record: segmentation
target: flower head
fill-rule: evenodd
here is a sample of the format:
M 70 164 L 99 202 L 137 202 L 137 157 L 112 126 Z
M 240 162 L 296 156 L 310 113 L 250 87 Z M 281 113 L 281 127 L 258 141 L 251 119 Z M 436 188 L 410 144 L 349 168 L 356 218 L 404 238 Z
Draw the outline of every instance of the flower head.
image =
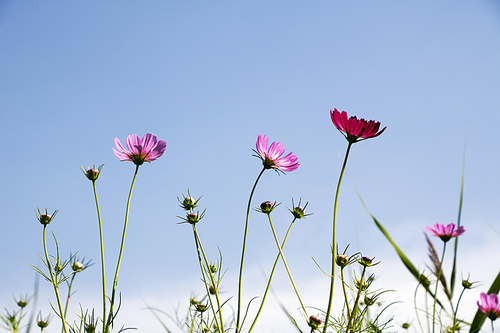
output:
M 280 156 L 284 154 L 285 148 L 278 142 L 274 142 L 268 147 L 268 138 L 265 134 L 264 136 L 258 135 L 256 146 L 257 150 L 255 156 L 261 159 L 263 163 L 265 169 L 272 169 L 283 172 L 285 171 L 289 172 L 294 170 L 298 168 L 299 164 L 297 161 L 297 157 L 291 153 L 283 157 Z
M 305 210 L 308 204 L 307 202 L 302 208 L 301 203 L 301 199 L 299 199 L 299 201 L 298 205 L 295 205 L 292 197 L 292 205 L 293 209 L 288 209 L 296 219 L 300 219 L 306 217 L 310 215 L 312 215 L 312 213 L 308 214 L 305 213 Z
M 434 229 L 432 229 L 429 225 L 425 228 L 434 235 L 438 237 L 443 241 L 446 243 L 447 242 L 452 238 L 456 237 L 464 233 L 465 231 L 464 227 L 462 226 L 461 226 L 456 229 L 454 228 L 456 227 L 454 223 L 450 223 L 449 225 L 445 226 L 439 223 L 434 225 Z
M 500 317 L 500 305 L 498 295 L 493 293 L 488 295 L 484 293 L 481 293 L 480 297 L 480 301 L 477 302 L 479 309 L 488 316 L 488 318 L 492 320 L 492 321 L 499 317 Z
M 123 148 L 119 139 L 115 137 L 115 144 L 117 149 L 113 148 L 114 154 L 122 161 L 131 161 L 138 166 L 143 164 L 145 162 L 151 162 L 162 156 L 166 149 L 166 142 L 163 140 L 158 141 L 156 136 L 150 133 L 148 133 L 143 136 L 142 140 L 139 136 L 132 134 L 127 137 L 126 144 L 129 151 Z
M 362 118 L 358 120 L 356 116 L 352 116 L 348 118 L 347 114 L 344 110 L 340 113 L 337 109 L 331 110 L 331 119 L 333 123 L 337 128 L 344 136 L 348 141 L 349 143 L 353 143 L 367 139 L 377 137 L 385 131 L 386 127 L 379 131 L 380 126 L 380 122 L 376 122 L 373 120 L 366 121 L 366 120 Z

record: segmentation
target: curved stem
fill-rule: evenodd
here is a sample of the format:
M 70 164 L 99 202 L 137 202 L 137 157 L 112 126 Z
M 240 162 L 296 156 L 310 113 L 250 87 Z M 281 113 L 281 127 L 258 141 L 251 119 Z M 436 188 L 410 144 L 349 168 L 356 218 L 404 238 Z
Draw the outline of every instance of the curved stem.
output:
M 237 318 L 235 330 L 236 333 L 239 333 L 241 329 L 239 326 L 240 325 L 241 303 L 241 291 L 242 287 L 243 267 L 245 252 L 247 235 L 250 209 L 251 207 L 251 202 L 255 189 L 260 178 L 266 169 L 264 167 L 259 174 L 253 186 L 249 199 L 247 208 L 245 228 L 243 242 L 241 259 L 240 266 L 239 278 L 238 283 L 238 295 L 237 314 Z
M 111 301 L 110 304 L 110 308 L 108 320 L 103 333 L 109 333 L 109 328 L 113 321 L 114 316 L 113 313 L 114 302 L 119 270 L 123 253 L 124 246 L 126 233 L 128 222 L 130 204 L 132 193 L 139 167 L 139 165 L 136 165 L 135 173 L 134 174 L 130 189 L 126 208 L 126 212 L 123 232 L 122 237 L 121 245 L 113 284 Z
M 208 297 L 213 311 L 215 321 L 217 325 L 221 330 L 221 332 L 225 332 L 224 328 L 222 310 L 217 287 L 214 279 L 213 274 L 210 270 L 208 261 L 200 240 L 195 224 L 192 224 L 193 228 L 199 261 L 203 279 L 207 292 Z M 217 304 L 220 320 L 220 327 L 217 322 L 217 318 L 215 310 L 213 306 L 209 288 L 206 281 L 203 265 L 202 259 L 200 253 L 200 249 L 203 256 L 205 263 L 205 267 L 207 267 L 210 278 L 210 282 L 215 289 L 215 293 Z
M 453 327 L 454 329 L 457 321 L 458 308 L 462 297 L 466 289 L 467 288 L 463 288 L 461 293 L 457 302 L 457 304 L 456 308 L 454 312 L 453 323 Z
M 334 202 L 333 224 L 333 228 L 332 253 L 332 258 L 330 284 L 330 288 L 328 304 L 325 320 L 323 332 L 326 332 L 328 327 L 328 323 L 332 306 L 335 276 L 335 258 L 336 236 L 336 221 L 338 201 L 340 190 L 341 183 L 346 166 L 350 150 L 352 143 L 349 141 L 343 164 L 339 178 Z
M 274 228 L 273 225 L 270 214 L 267 214 L 273 234 L 275 241 L 279 251 L 279 255 L 280 255 L 285 266 L 286 270 L 295 292 L 303 310 L 305 315 L 306 315 L 306 318 L 309 318 L 309 316 L 299 294 L 298 289 L 297 289 L 290 271 L 280 245 Z
M 417 292 L 420 285 L 420 282 L 415 289 L 414 300 L 414 306 L 417 319 L 418 322 L 422 333 L 425 333 L 421 322 L 420 317 L 418 313 L 417 300 L 416 302 L 417 296 Z
M 105 331 L 106 319 L 107 314 L 106 307 L 107 304 L 106 299 L 106 287 L 105 270 L 104 249 L 104 245 L 102 228 L 102 224 L 99 206 L 96 188 L 95 181 L 93 181 L 93 188 L 95 200 L 97 211 L 99 225 L 100 241 L 101 258 L 102 274 L 102 287 L 103 309 L 103 332 Z
M 63 311 L 59 293 L 57 281 L 53 271 L 51 267 L 50 260 L 48 254 L 46 243 L 46 225 L 44 225 L 43 234 L 43 240 L 44 250 L 48 268 L 51 276 L 51 281 L 53 285 L 56 296 L 57 302 L 59 309 L 59 314 L 62 321 L 63 331 L 63 332 L 67 333 L 68 331 L 66 325 L 64 313 Z
M 276 258 L 266 287 L 262 300 L 261 304 L 254 320 L 248 332 L 249 333 L 251 332 L 257 321 L 262 309 L 263 309 L 264 303 L 266 299 L 268 291 L 269 291 L 274 272 L 278 262 L 281 254 L 279 252 Z M 281 246 L 281 250 L 283 250 L 285 244 L 290 231 L 296 219 L 297 218 L 294 218 L 289 227 L 286 234 Z
M 433 326 L 432 332 L 434 333 L 435 331 L 435 316 L 437 300 L 438 287 L 441 275 L 443 262 L 446 248 L 446 242 L 444 242 L 443 251 L 441 260 L 438 271 L 436 285 L 434 297 L 433 314 L 432 326 Z

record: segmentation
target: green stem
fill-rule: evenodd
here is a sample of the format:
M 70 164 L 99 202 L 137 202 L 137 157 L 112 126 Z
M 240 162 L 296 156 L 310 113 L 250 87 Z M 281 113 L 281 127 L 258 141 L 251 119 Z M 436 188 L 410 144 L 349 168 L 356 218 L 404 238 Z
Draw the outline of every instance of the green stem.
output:
M 104 245 L 102 228 L 102 224 L 99 206 L 96 188 L 95 181 L 93 181 L 93 188 L 95 200 L 97 211 L 99 225 L 100 241 L 101 258 L 102 276 L 102 284 L 103 306 L 103 332 L 105 331 L 106 319 L 107 314 L 106 309 L 106 287 L 105 270 L 104 249 Z
M 223 316 L 222 313 L 221 305 L 218 293 L 218 289 L 214 279 L 213 274 L 210 270 L 208 261 L 206 255 L 202 246 L 201 241 L 197 232 L 196 225 L 192 224 L 193 228 L 199 261 L 203 279 L 207 292 L 208 297 L 213 311 L 215 321 L 217 325 L 221 330 L 221 332 L 224 332 Z M 212 301 L 210 294 L 209 286 L 207 285 L 204 271 L 202 259 L 200 253 L 200 249 L 203 256 L 205 263 L 205 268 L 207 266 L 211 284 L 215 290 L 215 293 L 217 304 L 220 320 L 220 327 L 217 321 L 217 316 L 215 310 L 213 306 Z
M 291 283 L 293 287 L 299 301 L 306 317 L 307 318 L 309 318 L 309 316 L 299 294 L 298 290 L 295 284 L 292 276 L 288 266 L 278 239 L 274 228 L 273 225 L 270 214 L 267 214 L 273 234 L 275 241 L 279 251 L 279 255 L 280 255 L 284 264 Z
M 463 288 L 461 293 L 457 302 L 457 304 L 456 308 L 454 312 L 453 323 L 453 327 L 454 329 L 457 321 L 458 320 L 456 320 L 458 312 L 458 308 L 462 297 L 466 289 L 467 288 Z
M 51 267 L 50 260 L 48 254 L 46 243 L 46 226 L 48 225 L 44 225 L 43 234 L 43 238 L 44 250 L 48 268 L 51 276 L 51 281 L 53 285 L 56 296 L 57 302 L 58 304 L 60 317 L 62 321 L 63 330 L 65 333 L 69 333 L 68 332 L 66 325 L 64 313 L 62 309 L 62 306 L 59 293 L 57 281 L 53 271 Z
M 133 189 L 137 174 L 139 169 L 139 165 L 136 165 L 135 171 L 131 185 L 127 202 L 125 219 L 123 231 L 121 245 L 117 265 L 113 284 L 109 315 L 106 326 L 105 327 L 103 333 L 110 333 L 109 328 L 112 324 L 114 316 L 113 314 L 113 310 L 115 299 L 115 295 L 118 278 L 118 275 L 122 258 L 124 246 L 129 214 L 130 203 Z
M 344 267 L 341 267 L 341 279 L 343 290 L 345 300 L 346 310 L 347 308 L 348 317 L 350 317 L 350 311 L 348 299 L 346 290 L 345 286 L 346 284 L 344 278 Z
M 71 295 L 72 285 L 75 278 L 75 274 L 73 273 L 71 280 L 71 281 L 68 285 L 68 293 L 66 302 L 64 312 L 64 317 L 66 317 L 69 304 L 69 302 Z
M 274 272 L 278 262 L 281 255 L 279 252 L 276 258 L 266 287 L 262 300 L 261 304 L 254 320 L 248 332 L 249 333 L 251 332 L 257 321 L 262 309 L 263 309 L 264 303 L 266 299 L 268 291 L 269 291 Z M 285 244 L 290 231 L 296 219 L 297 218 L 294 218 L 289 227 L 286 234 L 281 246 L 281 250 L 283 250 Z
M 349 329 L 350 328 L 353 317 L 356 315 L 356 310 L 358 306 L 361 293 L 361 289 L 364 277 L 366 271 L 366 267 L 364 265 L 360 281 L 360 282 L 357 295 L 353 308 L 349 317 L 348 324 L 346 328 L 345 332 L 350 332 Z
M 441 260 L 438 271 L 436 285 L 434 297 L 433 314 L 432 326 L 433 326 L 432 332 L 434 333 L 435 331 L 435 318 L 437 299 L 438 287 L 441 275 L 442 267 L 445 253 L 446 247 L 446 242 L 444 242 L 443 251 Z
M 422 333 L 425 333 L 421 322 L 420 317 L 418 313 L 417 301 L 417 292 L 420 285 L 420 282 L 415 289 L 414 300 L 414 306 L 417 319 L 418 322 Z M 426 293 L 427 295 L 427 292 Z
M 249 199 L 247 208 L 245 228 L 243 242 L 241 259 L 240 266 L 239 278 L 238 283 L 238 297 L 237 314 L 237 318 L 235 330 L 236 333 L 239 333 L 241 329 L 239 326 L 240 325 L 241 305 L 241 291 L 242 287 L 243 267 L 245 252 L 247 235 L 249 220 L 249 215 L 251 206 L 251 202 L 255 189 L 260 178 L 266 169 L 264 167 L 259 174 L 253 186 Z
M 332 306 L 333 300 L 333 296 L 335 276 L 335 258 L 336 236 L 336 223 L 338 200 L 340 189 L 341 183 L 346 166 L 350 150 L 352 143 L 349 141 L 343 164 L 339 178 L 334 202 L 333 225 L 333 238 L 331 251 L 332 253 L 332 258 L 330 282 L 330 288 L 328 304 L 325 320 L 323 332 L 326 333 L 328 327 L 328 323 Z

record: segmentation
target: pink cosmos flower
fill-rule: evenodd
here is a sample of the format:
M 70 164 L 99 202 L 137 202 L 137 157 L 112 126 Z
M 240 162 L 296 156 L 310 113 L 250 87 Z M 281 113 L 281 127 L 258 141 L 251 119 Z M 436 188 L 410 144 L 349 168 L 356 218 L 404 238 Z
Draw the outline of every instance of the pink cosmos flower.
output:
M 380 122 L 376 122 L 373 120 L 366 121 L 365 119 L 360 119 L 358 120 L 356 116 L 347 117 L 347 113 L 343 110 L 341 114 L 337 109 L 331 110 L 331 118 L 333 123 L 349 142 L 353 143 L 371 138 L 377 137 L 385 131 L 386 127 L 379 131 L 380 126 Z
M 277 171 L 287 172 L 292 171 L 298 168 L 299 164 L 297 161 L 297 157 L 290 152 L 287 156 L 281 157 L 285 150 L 285 148 L 278 142 L 274 142 L 268 147 L 268 138 L 265 134 L 264 136 L 258 135 L 256 146 L 258 155 L 254 155 L 259 158 L 263 161 L 264 169 L 273 169 Z
M 425 228 L 434 235 L 440 238 L 445 242 L 449 241 L 450 239 L 458 236 L 464 233 L 465 231 L 463 226 L 461 226 L 456 229 L 454 228 L 456 227 L 454 223 L 450 223 L 449 225 L 445 226 L 439 223 L 434 225 L 434 229 L 432 229 L 429 225 Z
M 493 321 L 497 318 L 500 317 L 500 307 L 499 298 L 497 294 L 493 294 L 493 293 L 488 295 L 485 293 L 481 293 L 480 297 L 480 301 L 476 302 L 480 310 L 484 313 Z
M 143 136 L 142 140 L 139 136 L 132 134 L 127 137 L 126 144 L 129 151 L 124 149 L 119 139 L 115 137 L 115 144 L 117 149 L 113 148 L 114 154 L 122 161 L 131 161 L 138 166 L 143 164 L 145 162 L 150 162 L 162 156 L 166 149 L 166 142 L 163 140 L 158 141 L 156 136 L 150 133 L 148 133 Z

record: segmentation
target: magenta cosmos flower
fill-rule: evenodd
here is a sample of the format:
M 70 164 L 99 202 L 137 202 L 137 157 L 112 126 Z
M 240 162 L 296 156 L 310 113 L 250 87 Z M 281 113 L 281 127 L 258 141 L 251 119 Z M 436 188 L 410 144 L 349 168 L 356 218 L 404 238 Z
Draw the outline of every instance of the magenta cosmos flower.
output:
M 500 317 L 500 305 L 498 295 L 493 293 L 488 295 L 485 293 L 481 293 L 480 297 L 480 301 L 477 302 L 479 309 L 489 317 L 492 321 L 499 317 Z
M 274 142 L 268 147 L 268 137 L 264 135 L 265 136 L 258 135 L 256 146 L 258 155 L 255 156 L 262 160 L 265 169 L 273 169 L 277 171 L 287 172 L 292 171 L 298 168 L 299 164 L 297 161 L 297 157 L 290 152 L 287 156 L 281 157 L 285 150 L 285 148 L 278 142 Z
M 386 127 L 379 131 L 380 126 L 380 122 L 376 122 L 372 120 L 367 121 L 363 119 L 358 120 L 356 116 L 352 116 L 348 118 L 347 114 L 344 110 L 340 113 L 336 108 L 332 111 L 331 109 L 331 118 L 333 123 L 337 128 L 344 136 L 348 141 L 349 143 L 353 143 L 367 139 L 376 137 L 383 133 Z
M 463 226 L 461 226 L 456 229 L 454 228 L 456 227 L 454 223 L 450 223 L 449 225 L 445 226 L 439 223 L 434 225 L 434 229 L 432 229 L 429 225 L 425 228 L 434 235 L 438 237 L 445 242 L 449 241 L 450 239 L 458 236 L 464 233 L 465 231 Z
M 138 166 L 143 164 L 145 162 L 151 162 L 162 156 L 166 149 L 166 142 L 162 140 L 158 141 L 156 136 L 150 133 L 144 135 L 142 139 L 139 136 L 132 134 L 127 137 L 126 144 L 129 151 L 123 148 L 119 139 L 115 137 L 115 142 L 117 149 L 113 148 L 114 154 L 122 161 L 131 161 Z

